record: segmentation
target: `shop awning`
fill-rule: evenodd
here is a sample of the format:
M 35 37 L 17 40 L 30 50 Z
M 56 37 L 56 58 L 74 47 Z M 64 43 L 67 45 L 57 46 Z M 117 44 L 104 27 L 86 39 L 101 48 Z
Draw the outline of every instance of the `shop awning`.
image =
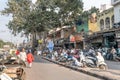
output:
M 93 43 L 102 43 L 103 42 L 102 38 L 97 38 L 95 39 L 94 39 L 90 42 Z
M 110 36 L 114 35 L 114 33 L 105 33 L 104 32 L 103 37 Z

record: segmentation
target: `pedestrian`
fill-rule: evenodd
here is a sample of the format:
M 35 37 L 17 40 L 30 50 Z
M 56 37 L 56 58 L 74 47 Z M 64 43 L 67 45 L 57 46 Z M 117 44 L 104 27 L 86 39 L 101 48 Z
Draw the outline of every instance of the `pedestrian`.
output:
M 27 59 L 28 65 L 31 69 L 32 66 L 32 62 L 34 61 L 34 58 L 31 52 L 29 50 L 27 54 Z
M 115 60 L 115 57 L 117 52 L 115 48 L 113 47 L 112 47 L 111 51 L 110 54 L 111 52 L 110 56 L 110 60 Z
M 42 54 L 42 50 L 40 49 L 37 50 L 37 55 L 41 55 Z
M 20 52 L 18 48 L 15 53 L 17 56 L 21 53 Z
M 26 67 L 26 64 L 27 56 L 24 48 L 23 47 L 21 52 L 20 52 L 18 56 L 20 59 L 20 61 L 23 65 L 24 66 Z
M 19 54 L 19 58 L 23 61 L 25 62 L 27 58 L 27 57 L 24 47 L 21 52 Z

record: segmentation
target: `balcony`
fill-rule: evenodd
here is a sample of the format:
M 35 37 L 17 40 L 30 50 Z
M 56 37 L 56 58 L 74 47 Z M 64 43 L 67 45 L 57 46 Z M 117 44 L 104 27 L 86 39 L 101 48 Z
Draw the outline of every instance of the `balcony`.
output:
M 120 3 L 120 0 L 111 0 L 111 3 L 113 6 L 119 3 Z

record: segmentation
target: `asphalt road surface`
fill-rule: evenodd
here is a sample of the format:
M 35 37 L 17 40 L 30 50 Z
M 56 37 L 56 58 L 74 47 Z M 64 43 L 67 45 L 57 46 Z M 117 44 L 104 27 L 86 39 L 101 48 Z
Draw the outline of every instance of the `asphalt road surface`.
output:
M 61 66 L 54 64 L 42 59 L 35 56 L 35 60 L 32 66 L 32 68 L 28 68 L 24 69 L 26 70 L 26 80 L 102 80 L 95 77 L 91 76 L 90 76 L 86 74 L 75 71 Z
M 108 69 L 116 70 L 120 70 L 120 62 L 112 61 L 106 61 L 107 65 L 108 65 Z

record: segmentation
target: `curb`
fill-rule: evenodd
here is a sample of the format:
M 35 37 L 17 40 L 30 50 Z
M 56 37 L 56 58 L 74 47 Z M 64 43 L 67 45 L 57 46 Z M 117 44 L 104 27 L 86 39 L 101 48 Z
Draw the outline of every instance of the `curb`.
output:
M 86 71 L 82 69 L 77 68 L 77 67 L 66 65 L 57 61 L 54 61 L 48 58 L 44 57 L 41 57 L 44 59 L 56 64 L 63 66 L 67 68 L 69 68 L 73 70 L 87 74 L 91 76 L 97 77 L 101 79 L 108 80 L 116 80 L 118 79 L 113 79 L 108 77 L 96 74 L 89 71 Z

